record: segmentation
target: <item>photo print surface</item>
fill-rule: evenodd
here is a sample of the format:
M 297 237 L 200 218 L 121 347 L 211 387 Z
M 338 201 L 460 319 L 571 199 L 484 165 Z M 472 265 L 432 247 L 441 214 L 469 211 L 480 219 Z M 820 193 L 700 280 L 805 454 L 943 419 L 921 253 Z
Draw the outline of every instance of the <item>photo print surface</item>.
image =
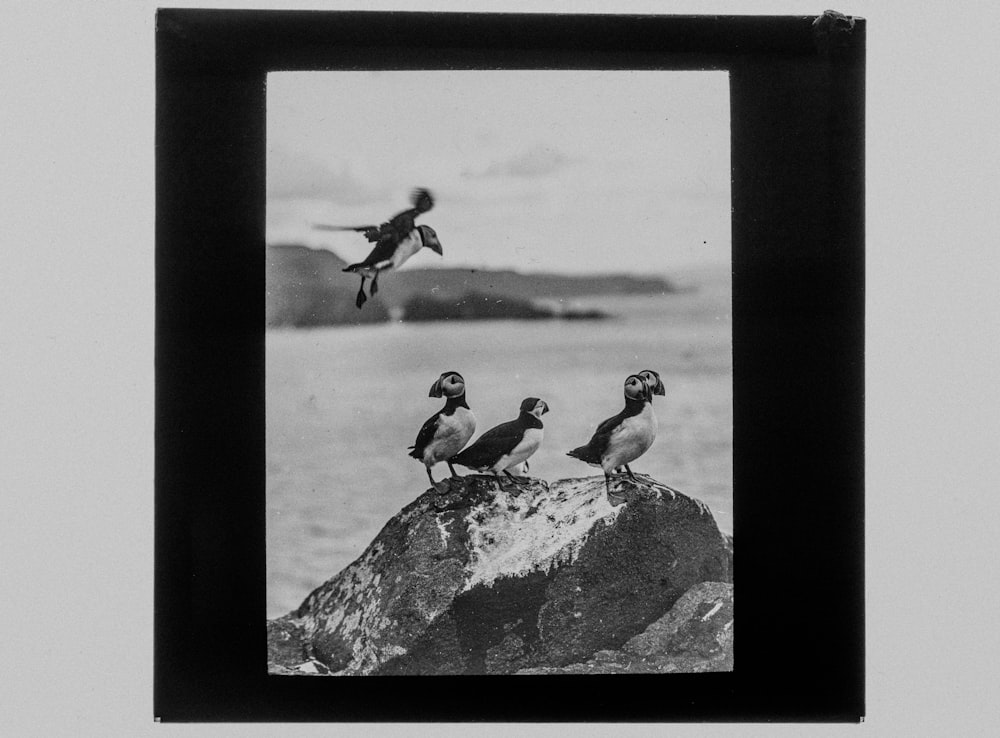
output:
M 733 435 L 729 77 L 724 71 L 504 71 L 271 72 L 267 78 L 266 550 L 269 674 L 289 675 L 610 673 L 732 670 Z

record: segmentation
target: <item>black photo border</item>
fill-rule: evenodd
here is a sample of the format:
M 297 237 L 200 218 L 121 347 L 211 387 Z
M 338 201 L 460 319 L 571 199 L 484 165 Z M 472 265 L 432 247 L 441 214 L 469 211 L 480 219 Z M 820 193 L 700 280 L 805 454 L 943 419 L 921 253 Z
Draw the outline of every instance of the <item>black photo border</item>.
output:
M 154 713 L 162 721 L 857 721 L 864 715 L 863 418 L 864 300 L 864 19 L 833 29 L 809 16 L 683 16 L 204 10 L 160 9 L 156 25 L 156 380 Z M 734 522 L 739 562 L 739 628 L 733 673 L 532 677 L 499 676 L 326 678 L 279 677 L 266 674 L 264 370 L 265 80 L 270 70 L 463 69 L 728 69 L 731 89 L 734 412 Z

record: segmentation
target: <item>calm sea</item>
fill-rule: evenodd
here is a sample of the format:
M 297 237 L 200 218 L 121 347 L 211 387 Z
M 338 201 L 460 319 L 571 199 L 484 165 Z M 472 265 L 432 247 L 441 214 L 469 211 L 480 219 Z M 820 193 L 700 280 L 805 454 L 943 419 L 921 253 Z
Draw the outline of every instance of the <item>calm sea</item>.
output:
M 467 381 L 469 403 L 478 420 L 477 434 L 514 416 L 523 397 L 538 396 L 549 404 L 543 445 L 531 461 L 530 475 L 548 480 L 601 474 L 599 470 L 566 456 L 566 451 L 587 441 L 598 423 L 623 408 L 622 384 L 627 375 L 650 367 L 660 372 L 667 392 L 653 401 L 661 428 L 652 449 L 630 466 L 708 504 L 722 530 L 732 532 L 732 389 L 730 287 L 725 273 L 699 277 L 699 290 L 683 294 L 576 299 L 574 306 L 600 308 L 619 317 L 606 321 L 513 321 L 411 324 L 268 331 L 266 339 L 267 485 L 267 617 L 277 617 L 297 607 L 307 594 L 359 556 L 390 517 L 429 487 L 423 465 L 406 455 L 421 425 L 443 402 L 427 396 L 431 385 L 444 370 L 460 371 Z M 448 474 L 446 465 L 434 469 L 436 480 Z

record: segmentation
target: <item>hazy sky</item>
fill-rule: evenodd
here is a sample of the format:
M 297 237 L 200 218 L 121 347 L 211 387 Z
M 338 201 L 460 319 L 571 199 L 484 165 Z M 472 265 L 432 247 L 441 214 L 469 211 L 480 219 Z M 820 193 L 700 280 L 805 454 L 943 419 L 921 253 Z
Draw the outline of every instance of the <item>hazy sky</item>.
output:
M 417 185 L 431 189 L 437 206 L 418 221 L 435 227 L 444 248 L 444 258 L 425 249 L 403 267 L 454 266 L 510 267 L 528 271 L 668 273 L 692 265 L 728 263 L 730 252 L 730 149 L 728 76 L 725 72 L 597 71 L 274 72 L 268 76 L 268 243 L 292 242 L 330 249 L 349 261 L 363 259 L 370 247 L 360 234 L 319 232 L 310 227 L 315 222 L 349 225 L 377 224 L 408 206 L 408 192 Z

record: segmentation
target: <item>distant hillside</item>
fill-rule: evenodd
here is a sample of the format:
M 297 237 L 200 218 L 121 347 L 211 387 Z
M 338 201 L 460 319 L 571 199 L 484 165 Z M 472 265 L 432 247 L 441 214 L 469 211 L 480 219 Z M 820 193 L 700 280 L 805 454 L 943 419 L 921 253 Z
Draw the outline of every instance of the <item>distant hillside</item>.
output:
M 341 272 L 348 263 L 331 252 L 297 245 L 276 245 L 267 247 L 267 326 L 304 326 L 366 323 L 387 321 L 391 313 L 403 317 L 405 305 L 414 298 L 431 297 L 441 300 L 458 300 L 469 293 L 477 293 L 492 298 L 530 301 L 540 298 L 570 298 L 588 295 L 671 293 L 679 291 L 675 285 L 659 277 L 635 277 L 627 275 L 585 276 L 569 276 L 549 274 L 523 274 L 509 270 L 481 270 L 465 268 L 428 269 L 409 269 L 384 274 L 379 283 L 379 293 L 360 310 L 355 309 L 354 301 L 360 281 L 358 276 Z
M 608 318 L 607 314 L 597 310 L 581 311 L 569 310 L 558 312 L 550 308 L 536 305 L 533 301 L 474 292 L 469 292 L 458 298 L 448 297 L 439 298 L 429 294 L 415 294 L 405 303 L 403 314 L 406 321 L 419 322 L 446 320 L 487 320 L 514 319 L 518 320 L 555 319 L 594 320 Z
M 669 293 L 676 291 L 675 285 L 660 277 L 636 277 L 628 275 L 597 275 L 573 276 L 549 274 L 524 274 L 509 270 L 480 270 L 464 268 L 445 268 L 441 269 L 415 269 L 402 271 L 393 276 L 394 290 L 408 295 L 431 292 L 440 297 L 457 297 L 469 292 L 491 293 L 521 299 L 550 298 L 570 298 L 586 295 Z
M 355 275 L 342 273 L 347 263 L 331 252 L 293 245 L 267 247 L 266 288 L 266 325 L 270 327 L 285 326 L 301 327 L 340 324 L 356 324 L 388 321 L 389 317 L 388 309 L 377 300 L 370 302 L 362 311 L 356 308 L 354 302 L 359 280 Z

